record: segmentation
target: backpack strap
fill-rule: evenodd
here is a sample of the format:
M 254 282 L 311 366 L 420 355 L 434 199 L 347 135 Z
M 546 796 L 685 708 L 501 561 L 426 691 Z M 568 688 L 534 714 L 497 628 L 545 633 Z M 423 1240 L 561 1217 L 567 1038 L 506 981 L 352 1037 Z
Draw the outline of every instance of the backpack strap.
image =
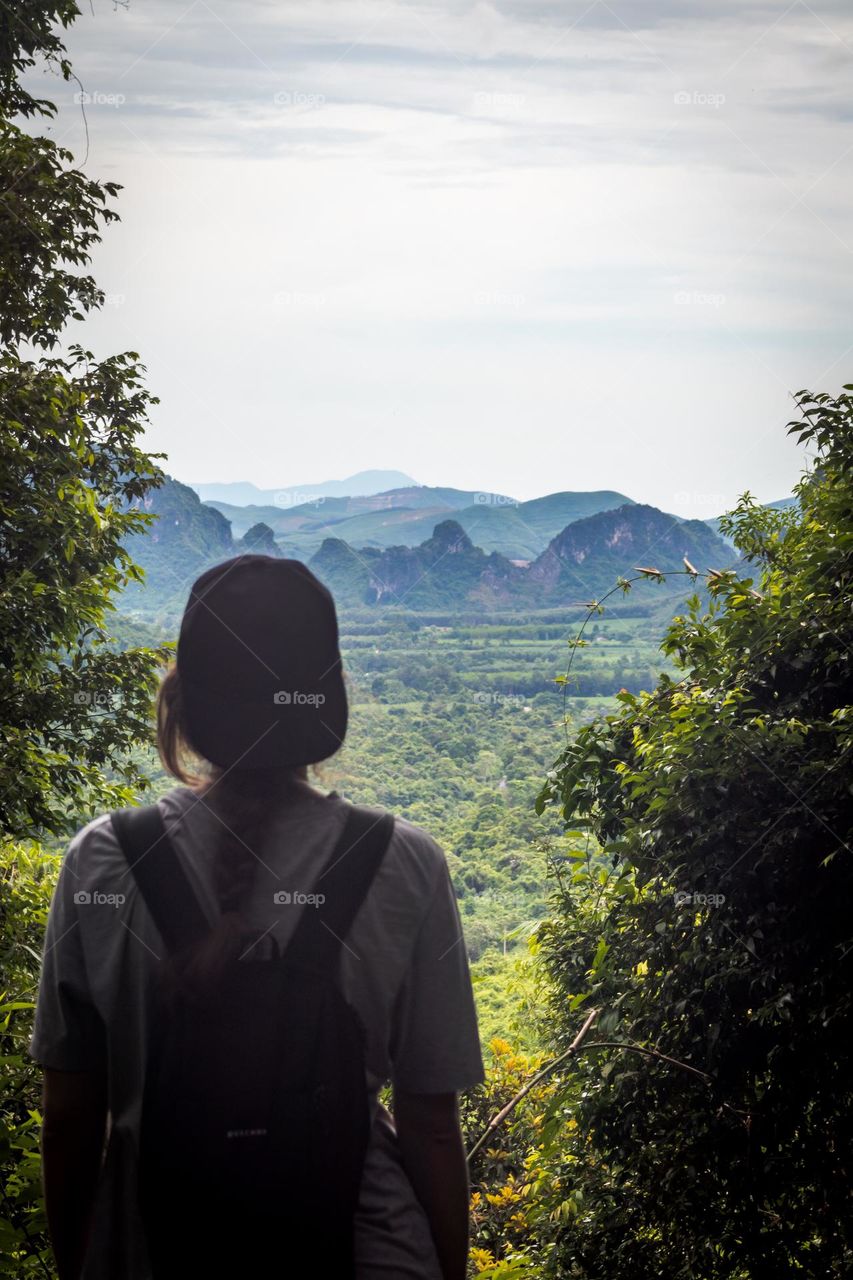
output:
M 344 828 L 323 870 L 315 881 L 312 892 L 323 895 L 324 901 L 318 905 L 305 905 L 293 936 L 286 949 L 288 959 L 317 966 L 332 973 L 346 937 L 381 863 L 394 831 L 394 818 L 390 813 L 371 807 L 350 805 Z
M 344 828 L 312 890 L 325 897 L 321 906 L 305 906 L 296 931 L 286 949 L 288 957 L 332 971 L 346 936 L 367 893 L 390 842 L 395 825 L 392 814 L 365 806 L 350 805 Z M 111 821 L 134 878 L 171 954 L 197 943 L 211 928 L 169 837 L 157 805 L 122 809 L 111 813 Z
M 176 953 L 198 941 L 209 932 L 210 927 L 167 832 L 157 804 L 147 806 L 121 809 L 111 813 L 111 823 L 140 891 L 171 954 Z

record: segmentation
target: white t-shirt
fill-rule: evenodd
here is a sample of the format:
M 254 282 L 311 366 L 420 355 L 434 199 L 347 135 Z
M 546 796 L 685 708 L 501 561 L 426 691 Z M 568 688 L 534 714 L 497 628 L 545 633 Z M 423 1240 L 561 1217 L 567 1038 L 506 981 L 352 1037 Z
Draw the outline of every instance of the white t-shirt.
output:
M 457 905 L 442 849 L 427 833 L 397 817 L 391 842 L 341 951 L 341 987 L 364 1024 L 368 1091 L 374 1118 L 355 1225 L 358 1280 L 440 1280 L 441 1274 L 426 1218 L 400 1162 L 392 1120 L 375 1095 L 388 1079 L 409 1092 L 460 1092 L 484 1079 L 472 989 Z M 98 1187 L 93 1235 L 82 1274 L 84 1280 L 151 1280 L 145 1240 L 137 1205 L 136 1158 L 152 993 L 167 952 L 120 848 L 107 814 L 78 831 L 66 851 L 49 915 L 30 1056 L 43 1065 L 60 1070 L 108 1069 L 110 1128 L 107 1156 Z M 344 800 L 307 789 L 271 822 L 245 911 L 248 927 L 260 935 L 269 929 L 284 946 L 306 905 L 276 903 L 276 890 L 309 894 L 343 827 L 348 807 Z M 212 886 L 210 857 L 220 820 L 194 791 L 178 786 L 157 801 L 171 841 L 209 920 L 215 920 L 219 909 Z

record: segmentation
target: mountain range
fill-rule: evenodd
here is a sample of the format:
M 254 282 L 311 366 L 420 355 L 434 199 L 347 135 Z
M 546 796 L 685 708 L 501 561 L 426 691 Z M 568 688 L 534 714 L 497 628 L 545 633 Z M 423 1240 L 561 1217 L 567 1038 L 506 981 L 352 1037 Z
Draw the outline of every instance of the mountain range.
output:
M 575 520 L 629 503 L 633 500 L 616 491 L 560 492 L 521 503 L 503 494 L 424 486 L 391 489 L 378 495 L 320 498 L 293 506 L 282 504 L 241 507 L 216 501 L 208 504 L 229 520 L 235 537 L 242 537 L 255 523 L 264 522 L 273 532 L 283 554 L 307 561 L 330 535 L 354 545 L 380 549 L 403 545 L 413 547 L 429 539 L 437 523 L 452 515 L 476 545 L 488 552 L 497 551 L 511 560 L 530 561 L 540 554 L 559 531 Z
M 649 505 L 629 503 L 618 508 L 576 520 L 560 532 L 532 562 L 520 563 L 475 545 L 458 520 L 448 519 L 438 524 L 430 537 L 416 547 L 356 548 L 337 538 L 327 538 L 308 564 L 341 603 L 352 606 L 400 604 L 412 609 L 459 607 L 505 608 L 527 606 L 532 609 L 583 604 L 610 589 L 620 575 L 635 576 L 634 567 L 652 561 L 656 567 L 683 570 L 683 556 L 704 567 L 726 568 L 733 559 L 730 548 L 701 521 L 678 521 Z
M 736 554 L 703 520 L 681 520 L 658 509 L 607 491 L 595 494 L 557 493 L 512 507 L 491 503 L 470 503 L 467 491 L 438 490 L 443 496 L 439 520 L 435 520 L 435 490 L 425 508 L 385 506 L 355 515 L 351 509 L 366 497 L 335 499 L 338 519 L 301 529 L 308 537 L 292 548 L 294 531 L 280 535 L 265 521 L 254 522 L 239 538 L 217 504 L 203 503 L 191 487 L 170 479 L 148 494 L 144 507 L 159 517 L 150 530 L 129 540 L 129 550 L 146 571 L 145 586 L 131 585 L 125 593 L 124 607 L 144 611 L 180 611 L 193 579 L 211 564 L 241 552 L 256 551 L 301 559 L 328 585 L 341 605 L 364 607 L 399 605 L 412 609 L 539 609 L 579 605 L 608 591 L 620 575 L 631 576 L 639 564 L 680 571 L 684 555 L 701 570 L 730 566 Z M 399 536 L 387 545 L 352 540 L 353 521 L 384 514 L 396 517 L 402 510 L 427 522 L 427 536 L 408 546 Z M 498 536 L 516 552 L 523 544 L 527 555 L 508 555 L 493 546 Z M 499 516 L 513 516 L 518 523 L 501 522 Z M 478 510 L 484 517 L 478 531 L 475 520 Z

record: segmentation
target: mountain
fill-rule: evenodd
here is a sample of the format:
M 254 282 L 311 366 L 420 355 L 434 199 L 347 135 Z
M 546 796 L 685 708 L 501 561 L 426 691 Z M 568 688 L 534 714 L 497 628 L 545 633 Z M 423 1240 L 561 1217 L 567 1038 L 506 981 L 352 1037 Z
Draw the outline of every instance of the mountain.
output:
M 683 520 L 669 515 L 650 505 L 635 503 L 597 514 L 569 525 L 550 542 L 547 548 L 528 568 L 530 581 L 537 584 L 544 595 L 558 598 L 561 603 L 578 602 L 596 597 L 614 585 L 619 576 L 636 576 L 632 571 L 638 566 L 659 568 L 662 572 L 684 569 L 683 560 L 685 555 L 701 573 L 710 568 L 723 569 L 733 562 L 733 550 L 701 520 Z
M 442 606 L 478 603 L 487 608 L 512 602 L 514 588 L 521 586 L 522 572 L 497 553 L 488 554 L 475 546 L 457 521 L 449 519 L 437 524 L 431 537 L 415 548 L 397 546 L 382 550 L 371 548 L 355 549 L 341 539 L 327 538 L 318 552 L 309 562 L 309 567 L 326 583 L 339 603 L 352 606 L 377 605 L 402 605 L 411 609 L 429 609 Z
M 368 470 L 359 472 L 340 481 L 334 480 L 317 483 L 293 486 L 281 486 L 271 489 L 262 489 L 249 482 L 195 483 L 191 486 L 203 501 L 220 501 L 239 506 L 272 504 L 277 505 L 296 505 L 313 497 L 370 495 L 401 486 L 416 486 L 416 482 L 404 473 L 397 471 Z
M 134 535 L 127 540 L 127 548 L 134 559 L 146 572 L 146 584 L 130 584 L 123 593 L 122 605 L 132 608 L 154 609 L 179 601 L 182 609 L 193 580 L 210 565 L 235 554 L 234 543 L 229 522 L 216 510 L 202 503 L 192 488 L 168 477 L 161 487 L 150 491 L 136 506 L 157 516 L 146 532 Z
M 562 491 L 513 505 L 484 503 L 460 511 L 456 518 L 475 543 L 487 550 L 497 551 L 511 559 L 531 561 L 544 550 L 552 538 L 569 524 L 602 511 L 632 504 L 633 500 L 615 491 Z
M 355 548 L 339 538 L 327 538 L 309 564 L 342 604 L 353 606 L 400 604 L 412 609 L 479 607 L 489 610 L 508 606 L 538 608 L 583 604 L 613 588 L 619 576 L 634 577 L 638 565 L 682 572 L 684 555 L 701 570 L 731 566 L 732 550 L 700 520 L 682 521 L 646 504 L 627 503 L 614 511 L 601 512 L 568 525 L 530 565 L 516 564 L 496 551 L 489 553 L 475 545 L 458 520 L 445 520 L 436 527 L 432 536 L 417 547 Z
M 452 514 L 475 544 L 487 551 L 496 551 L 510 559 L 532 560 L 544 550 L 552 537 L 573 520 L 632 502 L 616 491 L 560 492 L 521 503 L 505 495 L 423 486 L 416 489 L 398 489 L 370 497 L 315 500 L 292 508 L 251 506 L 243 508 L 218 502 L 211 504 L 231 521 L 235 536 L 240 536 L 254 523 L 261 520 L 273 529 L 284 554 L 308 561 L 330 534 L 353 545 L 386 548 L 401 545 L 415 547 L 430 537 L 436 523 Z
M 269 555 L 275 557 L 280 556 L 280 551 L 275 541 L 272 529 L 262 521 L 251 527 L 235 545 L 235 552 Z

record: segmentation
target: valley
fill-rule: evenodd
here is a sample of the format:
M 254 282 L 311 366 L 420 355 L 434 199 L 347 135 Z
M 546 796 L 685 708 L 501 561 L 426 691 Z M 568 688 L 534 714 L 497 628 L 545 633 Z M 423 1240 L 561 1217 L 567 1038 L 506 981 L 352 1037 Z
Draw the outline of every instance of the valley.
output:
M 556 683 L 568 668 L 570 643 L 588 615 L 584 602 L 542 607 L 542 599 L 590 595 L 571 587 L 571 568 L 553 573 L 549 584 L 525 581 L 525 570 L 473 545 L 455 521 L 444 521 L 424 545 L 384 551 L 352 547 L 330 538 L 310 564 L 332 589 L 338 604 L 341 646 L 351 708 L 349 733 L 341 752 L 318 768 L 316 782 L 360 802 L 384 806 L 428 830 L 446 850 L 472 964 L 484 1045 L 497 1035 L 532 1051 L 539 1042 L 527 937 L 546 911 L 561 857 L 560 823 L 536 816 L 532 802 L 564 741 L 583 724 L 615 708 L 617 691 L 650 688 L 667 663 L 658 646 L 667 624 L 692 589 L 690 578 L 637 582 L 627 595 L 617 592 L 602 615 L 590 618 L 585 630 L 586 647 L 576 652 L 568 685 Z M 197 501 L 193 492 L 169 483 L 154 495 L 161 514 L 149 535 L 135 540 L 134 555 L 147 568 L 147 584 L 126 590 L 113 628 L 120 645 L 174 641 L 190 583 L 207 564 L 250 547 L 251 539 L 234 539 L 220 511 Z M 593 586 L 609 589 L 621 570 L 631 574 L 633 557 L 605 544 L 611 525 L 603 513 L 564 530 L 561 547 L 574 527 L 573 552 L 583 547 L 584 526 L 597 531 L 598 546 L 587 543 L 585 559 L 595 563 Z M 634 503 L 628 509 L 649 539 L 663 514 Z M 502 600 L 484 591 L 483 578 L 497 565 L 509 583 Z M 147 764 L 157 794 L 173 785 L 151 750 Z M 368 604 L 370 581 L 388 580 L 392 573 L 409 575 Z M 702 524 L 698 534 L 711 555 L 728 549 Z M 680 567 L 671 548 L 665 567 Z M 276 553 L 275 542 L 253 545 Z

